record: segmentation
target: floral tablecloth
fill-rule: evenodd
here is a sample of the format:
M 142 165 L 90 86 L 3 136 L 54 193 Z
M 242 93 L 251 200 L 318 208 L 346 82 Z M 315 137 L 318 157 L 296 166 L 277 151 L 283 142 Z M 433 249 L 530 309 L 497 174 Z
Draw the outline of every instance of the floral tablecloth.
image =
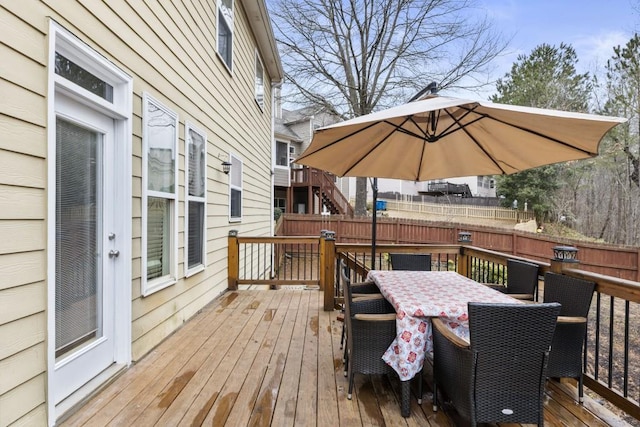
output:
M 523 303 L 504 294 L 451 271 L 383 271 L 374 270 L 369 273 L 367 278 L 377 284 L 383 295 L 396 309 L 397 337 L 383 356 L 383 360 L 397 371 L 401 380 L 405 381 L 414 377 L 421 369 L 427 352 L 432 352 L 431 317 L 440 317 L 460 337 L 468 339 L 469 335 L 467 306 L 469 302 Z

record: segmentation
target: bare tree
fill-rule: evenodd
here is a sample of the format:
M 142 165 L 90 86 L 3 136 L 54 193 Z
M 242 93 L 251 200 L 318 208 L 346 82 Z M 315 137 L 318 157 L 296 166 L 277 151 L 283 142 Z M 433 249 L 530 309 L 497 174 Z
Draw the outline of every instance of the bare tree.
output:
M 491 61 L 505 49 L 502 35 L 494 31 L 486 17 L 476 18 L 480 13 L 472 0 L 273 0 L 270 4 L 272 18 L 285 70 L 286 83 L 295 88 L 288 101 L 319 107 L 344 119 L 362 115 L 406 101 L 434 80 L 440 88 L 480 88 L 490 83 Z M 356 194 L 356 214 L 366 214 L 366 179 L 358 179 Z

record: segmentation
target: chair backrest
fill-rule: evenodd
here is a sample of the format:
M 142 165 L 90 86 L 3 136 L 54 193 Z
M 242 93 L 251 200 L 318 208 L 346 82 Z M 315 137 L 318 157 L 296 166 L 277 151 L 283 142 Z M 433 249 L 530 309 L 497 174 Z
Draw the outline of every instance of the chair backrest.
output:
M 348 324 L 348 320 L 352 315 L 351 311 L 352 295 L 350 284 L 350 280 L 348 276 L 348 269 L 346 265 L 342 259 L 340 265 L 341 289 L 344 300 L 345 320 L 347 326 Z
M 562 306 L 560 315 L 565 316 L 587 317 L 595 288 L 595 283 L 590 281 L 551 272 L 546 272 L 544 280 L 544 302 L 559 302 Z
M 473 351 L 503 354 L 517 352 L 537 352 L 541 354 L 549 349 L 555 328 L 557 317 L 560 312 L 560 304 L 556 303 L 538 304 L 512 304 L 478 303 L 468 302 L 469 318 L 470 346 Z
M 346 285 L 350 283 L 349 273 L 349 269 L 344 260 L 342 258 L 339 263 L 340 277 L 340 284 L 343 290 L 346 286 Z
M 535 422 L 542 419 L 542 401 L 549 353 L 561 304 L 507 304 L 469 303 L 470 348 L 473 359 L 470 381 L 474 384 L 473 397 L 477 422 Z
M 401 270 L 424 271 L 431 271 L 431 254 L 414 254 L 394 253 L 390 253 L 391 264 L 393 270 Z
M 517 294 L 528 294 L 535 295 L 538 283 L 538 265 L 524 261 L 513 259 L 507 259 L 507 286 L 506 293 Z

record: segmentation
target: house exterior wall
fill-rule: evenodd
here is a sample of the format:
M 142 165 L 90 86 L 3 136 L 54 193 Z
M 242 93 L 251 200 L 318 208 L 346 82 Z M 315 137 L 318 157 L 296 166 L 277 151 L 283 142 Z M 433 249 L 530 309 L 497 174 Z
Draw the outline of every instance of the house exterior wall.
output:
M 47 1 L 5 1 L 0 8 L 0 132 L 0 313 L 0 425 L 46 425 L 51 419 L 47 404 L 47 295 L 53 279 L 47 276 L 47 198 L 48 41 L 51 18 L 133 78 L 132 192 L 131 247 L 131 312 L 131 360 L 137 361 L 205 305 L 225 290 L 227 285 L 227 234 L 233 228 L 243 235 L 270 235 L 272 214 L 271 187 L 272 124 L 271 80 L 280 76 L 269 76 L 265 67 L 264 109 L 259 108 L 254 98 L 256 40 L 242 0 L 234 3 L 233 71 L 229 72 L 216 53 L 216 1 L 146 2 L 85 0 Z M 178 114 L 178 270 L 176 283 L 145 297 L 141 294 L 142 249 L 142 96 L 148 93 Z M 185 124 L 188 120 L 207 134 L 207 223 L 206 264 L 204 271 L 185 278 L 184 251 L 185 157 Z M 220 164 L 232 153 L 243 161 L 242 220 L 238 222 L 229 222 L 229 177 L 222 172 Z

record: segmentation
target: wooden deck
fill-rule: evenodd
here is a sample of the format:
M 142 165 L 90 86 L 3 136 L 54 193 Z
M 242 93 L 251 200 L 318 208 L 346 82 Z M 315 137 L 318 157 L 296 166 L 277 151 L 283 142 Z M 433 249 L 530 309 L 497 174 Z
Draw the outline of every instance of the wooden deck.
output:
M 138 426 L 320 426 L 448 426 L 461 425 L 453 410 L 433 412 L 430 394 L 426 394 L 422 406 L 413 398 L 410 418 L 401 418 L 399 403 L 399 380 L 383 376 L 356 376 L 356 388 L 352 401 L 346 399 L 347 380 L 343 375 L 340 345 L 341 323 L 336 320 L 336 312 L 322 312 L 323 294 L 315 290 L 241 290 L 226 293 L 205 308 L 143 359 L 126 371 L 63 422 L 63 426 L 133 425 Z M 588 397 L 582 407 L 574 402 L 575 389 L 566 384 L 549 382 L 545 410 L 546 426 L 601 426 L 626 424 Z

